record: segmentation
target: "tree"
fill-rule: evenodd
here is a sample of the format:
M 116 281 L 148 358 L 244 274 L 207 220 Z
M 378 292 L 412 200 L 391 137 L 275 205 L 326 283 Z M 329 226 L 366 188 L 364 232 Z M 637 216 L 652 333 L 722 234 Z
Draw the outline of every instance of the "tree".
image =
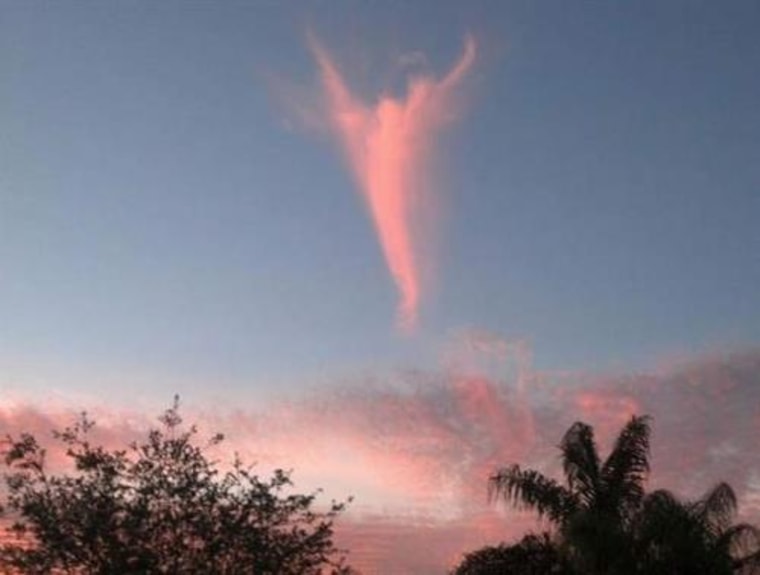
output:
M 686 575 L 697 572 L 706 575 L 720 575 L 738 572 L 745 573 L 760 573 L 760 533 L 756 527 L 746 523 L 734 523 L 737 510 L 737 501 L 733 489 L 726 483 L 719 483 L 699 499 L 692 501 L 681 501 L 668 490 L 657 490 L 646 496 L 635 523 L 636 554 L 640 572 L 655 575 Z
M 500 470 L 489 478 L 491 496 L 499 496 L 516 505 L 536 510 L 541 517 L 546 517 L 556 527 L 561 554 L 578 573 L 591 574 L 701 575 L 760 574 L 760 530 L 750 524 L 734 522 L 737 510 L 736 494 L 728 484 L 720 483 L 698 500 L 682 502 L 667 490 L 659 490 L 645 495 L 644 485 L 649 471 L 649 418 L 644 416 L 633 418 L 625 425 L 606 460 L 600 461 L 591 426 L 581 422 L 574 423 L 563 437 L 560 448 L 565 481 L 564 485 L 534 470 L 524 470 L 516 465 Z M 496 547 L 482 556 L 494 558 Z
M 571 575 L 572 571 L 556 543 L 546 532 L 540 535 L 529 534 L 525 536 L 518 542 L 512 545 L 487 546 L 466 555 L 460 564 L 452 571 L 452 575 Z
M 94 424 L 84 415 L 72 426 L 53 434 L 63 445 L 77 472 L 69 475 L 50 475 L 45 468 L 45 451 L 30 434 L 8 439 L 5 461 L 10 470 L 5 477 L 7 495 L 2 514 L 12 522 L 0 551 L 0 570 L 4 572 L 42 573 L 113 574 L 193 573 L 202 574 L 289 574 L 348 573 L 343 554 L 333 544 L 333 523 L 346 504 L 333 502 L 324 513 L 313 509 L 317 494 L 293 494 L 290 474 L 278 469 L 269 479 L 261 479 L 237 458 L 229 470 L 223 471 L 207 457 L 205 447 L 196 445 L 197 428 L 182 429 L 177 397 L 173 406 L 160 417 L 161 427 L 149 431 L 146 440 L 119 451 L 90 444 L 88 433 Z M 210 440 L 212 446 L 224 440 L 220 434 Z
M 617 438 L 611 452 L 604 462 L 600 460 L 592 427 L 582 422 L 574 423 L 565 434 L 560 445 L 561 456 L 566 486 L 534 470 L 525 470 L 516 464 L 498 471 L 488 480 L 492 497 L 501 496 L 511 503 L 534 510 L 551 521 L 567 543 L 573 562 L 582 573 L 626 573 L 632 564 L 630 537 L 630 526 L 644 496 L 644 485 L 649 469 L 649 417 L 631 417 Z

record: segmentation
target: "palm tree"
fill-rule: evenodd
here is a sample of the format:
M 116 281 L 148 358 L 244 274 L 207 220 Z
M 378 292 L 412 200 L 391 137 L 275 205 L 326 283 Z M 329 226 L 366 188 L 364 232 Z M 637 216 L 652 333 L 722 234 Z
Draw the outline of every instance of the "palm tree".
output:
M 539 472 L 514 465 L 500 470 L 489 478 L 490 497 L 501 497 L 515 505 L 535 510 L 539 516 L 546 518 L 557 527 L 571 557 L 580 572 L 594 574 L 629 573 L 634 567 L 630 537 L 630 527 L 644 497 L 644 483 L 649 471 L 650 420 L 648 416 L 634 416 L 625 426 L 617 438 L 609 455 L 603 463 L 599 456 L 592 427 L 582 422 L 574 423 L 565 434 L 559 446 L 565 479 L 565 486 Z
M 731 486 L 726 483 L 719 483 L 699 499 L 692 501 L 681 501 L 667 490 L 655 491 L 645 497 L 635 523 L 636 554 L 640 571 L 654 575 L 675 575 L 697 573 L 709 575 L 760 573 L 760 530 L 747 523 L 734 524 L 737 508 L 737 498 Z

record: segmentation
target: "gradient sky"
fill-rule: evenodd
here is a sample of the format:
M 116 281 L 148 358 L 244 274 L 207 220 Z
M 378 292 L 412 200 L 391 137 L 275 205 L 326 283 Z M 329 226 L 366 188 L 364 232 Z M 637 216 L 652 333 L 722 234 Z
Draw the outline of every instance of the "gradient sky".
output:
M 595 389 L 561 401 L 565 421 L 595 413 L 658 405 L 652 381 L 679 381 L 680 374 L 741 362 L 742 368 L 728 376 L 748 406 L 758 405 L 760 324 L 760 5 L 756 1 L 582 2 L 543 1 L 399 2 L 35 2 L 0 0 L 0 389 L 11 412 L 92 401 L 117 411 L 137 405 L 166 405 L 175 392 L 199 410 L 254 405 L 266 412 L 265 398 L 284 395 L 305 404 L 341 406 L 359 392 L 360 413 L 403 373 L 417 373 L 402 417 L 432 414 L 417 378 L 448 376 L 432 405 L 473 397 L 457 404 L 462 425 L 509 412 L 512 426 L 528 413 L 488 399 L 498 379 L 526 401 L 505 364 L 528 362 L 533 379 L 553 379 L 552 398 L 560 387 Z M 372 173 L 393 177 L 401 194 L 414 194 L 408 233 L 425 236 L 415 254 L 418 270 L 408 274 L 383 239 L 383 216 L 372 203 Z M 676 442 L 679 417 L 696 419 L 699 409 L 669 389 L 670 437 Z M 418 278 L 421 286 L 414 321 L 399 325 L 399 312 Z M 617 388 L 645 372 L 656 375 L 629 397 Z M 380 122 L 382 102 L 413 120 Z M 394 493 L 391 481 L 365 488 L 384 502 Z M 453 368 L 483 377 L 465 393 Z M 340 100 L 326 75 L 331 68 L 351 99 Z M 385 153 L 357 152 L 357 142 L 375 142 Z M 352 132 L 341 123 L 350 111 L 363 125 Z M 543 391 L 533 392 L 531 411 L 545 406 Z M 354 420 L 344 428 L 366 438 Z M 416 101 L 406 81 L 421 87 Z M 526 455 L 497 449 L 496 456 Z

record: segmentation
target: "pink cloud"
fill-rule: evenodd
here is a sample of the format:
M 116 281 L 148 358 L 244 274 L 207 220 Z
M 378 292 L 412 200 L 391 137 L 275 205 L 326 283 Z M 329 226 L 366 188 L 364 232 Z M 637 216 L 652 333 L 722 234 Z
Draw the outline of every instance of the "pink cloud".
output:
M 436 198 L 430 193 L 427 169 L 437 130 L 455 116 L 453 95 L 475 60 L 476 49 L 473 37 L 465 38 L 463 53 L 448 74 L 439 80 L 427 75 L 418 75 L 410 77 L 405 97 L 396 98 L 386 93 L 380 96 L 375 104 L 367 104 L 359 100 L 350 90 L 330 56 L 316 39 L 311 38 L 311 47 L 318 64 L 326 97 L 327 111 L 332 127 L 340 141 L 359 188 L 368 205 L 389 271 L 400 293 L 398 323 L 403 330 L 412 330 L 416 324 L 422 291 L 422 270 L 424 266 L 419 230 L 424 228 Z
M 351 549 L 353 561 L 368 573 L 440 573 L 456 562 L 462 553 L 482 545 L 512 540 L 536 525 L 530 515 L 488 503 L 486 479 L 497 467 L 516 462 L 558 477 L 561 473 L 556 446 L 564 430 L 575 420 L 585 420 L 597 429 L 601 451 L 606 452 L 619 427 L 634 412 L 653 415 L 653 472 L 650 487 L 666 487 L 686 496 L 697 496 L 718 480 L 729 480 L 739 494 L 741 508 L 749 519 L 760 520 L 760 452 L 755 448 L 760 429 L 760 351 L 704 357 L 654 372 L 608 375 L 557 375 L 534 371 L 527 361 L 524 347 L 482 333 L 465 337 L 464 358 L 447 370 L 395 377 L 392 384 L 338 386 L 288 403 L 271 404 L 258 411 L 199 411 L 189 404 L 185 409 L 187 422 L 198 421 L 203 434 L 222 430 L 230 438 L 220 461 L 235 450 L 264 473 L 276 466 L 292 468 L 298 489 L 326 488 L 326 498 L 357 497 L 348 514 L 338 525 L 339 543 Z M 18 402 L 0 402 L 0 429 L 11 433 L 25 428 L 48 440 L 48 430 L 71 421 L 71 411 L 51 411 Z M 103 440 L 114 446 L 136 438 L 153 417 L 102 407 L 92 410 Z
M 349 550 L 349 562 L 364 575 L 440 575 L 461 561 L 463 551 L 471 550 L 506 539 L 517 537 L 521 534 L 539 527 L 534 520 L 524 514 L 507 519 L 488 511 L 479 510 L 474 513 L 444 522 L 424 517 L 391 517 L 379 515 L 368 515 L 356 518 L 350 517 L 342 524 L 337 536 L 338 544 Z
M 465 359 L 443 373 L 417 374 L 388 387 L 360 385 L 335 390 L 288 406 L 287 433 L 276 432 L 278 449 L 318 453 L 307 466 L 296 467 L 312 478 L 334 465 L 348 490 L 358 497 L 353 512 L 340 529 L 341 542 L 353 550 L 352 557 L 368 573 L 439 573 L 454 564 L 461 553 L 481 545 L 514 539 L 536 524 L 527 515 L 487 503 L 486 477 L 501 465 L 517 462 L 560 478 L 561 472 L 556 445 L 564 430 L 577 419 L 593 424 L 604 454 L 622 425 L 634 412 L 653 415 L 653 472 L 650 487 L 667 487 L 684 496 L 695 497 L 719 480 L 729 480 L 738 492 L 743 512 L 751 520 L 760 520 L 760 455 L 755 446 L 760 420 L 760 351 L 699 358 L 665 371 L 614 375 L 583 375 L 538 373 L 525 364 L 523 347 L 480 335 L 466 339 Z M 516 362 L 520 369 L 499 379 L 491 362 L 499 357 L 505 369 Z M 269 416 L 283 421 L 275 409 Z M 468 349 L 481 357 L 469 357 Z

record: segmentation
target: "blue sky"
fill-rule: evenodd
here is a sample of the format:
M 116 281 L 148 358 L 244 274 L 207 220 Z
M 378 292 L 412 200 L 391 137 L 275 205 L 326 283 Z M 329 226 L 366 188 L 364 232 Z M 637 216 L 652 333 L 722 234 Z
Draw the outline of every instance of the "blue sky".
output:
M 109 440 L 131 440 L 176 392 L 203 429 L 223 430 L 246 461 L 295 469 L 298 487 L 326 487 L 329 497 L 357 496 L 337 536 L 361 566 L 417 575 L 443 572 L 467 550 L 516 537 L 528 527 L 525 515 L 499 512 L 484 497 L 486 479 L 495 466 L 513 461 L 551 471 L 559 434 L 578 418 L 594 425 L 602 448 L 633 412 L 654 415 L 653 483 L 694 497 L 716 480 L 730 479 L 749 518 L 760 518 L 760 458 L 756 449 L 760 418 L 760 105 L 760 4 L 753 1 L 584 2 L 544 1 L 186 1 L 38 2 L 0 0 L 0 430 L 44 434 L 69 422 L 72 408 L 90 409 Z M 457 84 L 457 118 L 436 133 L 429 171 L 412 174 L 432 183 L 430 207 L 440 216 L 431 249 L 434 280 L 422 288 L 417 329 L 407 334 L 398 329 L 399 289 L 391 276 L 356 168 L 346 160 L 349 137 L 338 130 L 325 64 L 332 63 L 366 119 L 375 119 L 379 101 L 407 105 L 407 78 L 434 90 L 466 54 L 470 36 L 477 54 Z
M 556 370 L 634 368 L 671 354 L 756 346 L 760 338 L 760 157 L 759 5 L 755 2 L 582 3 L 550 2 L 394 2 L 66 3 L 5 2 L 0 30 L 0 362 L 18 369 L 18 380 L 87 391 L 107 373 L 134 376 L 135 393 L 161 398 L 214 385 L 220 394 L 238 394 L 308 383 L 352 372 L 436 365 L 442 343 L 458 330 L 477 328 L 532 342 L 536 367 Z M 282 90 L 318 97 L 317 67 L 306 41 L 307 28 L 323 41 L 351 85 L 367 99 L 384 90 L 403 94 L 402 54 L 424 53 L 431 72 L 441 76 L 457 56 L 468 31 L 478 41 L 478 59 L 468 79 L 465 111 L 439 139 L 434 178 L 446 213 L 439 231 L 436 281 L 423 300 L 418 333 L 404 337 L 394 328 L 395 292 L 369 219 L 336 145 L 327 135 L 300 125 Z

